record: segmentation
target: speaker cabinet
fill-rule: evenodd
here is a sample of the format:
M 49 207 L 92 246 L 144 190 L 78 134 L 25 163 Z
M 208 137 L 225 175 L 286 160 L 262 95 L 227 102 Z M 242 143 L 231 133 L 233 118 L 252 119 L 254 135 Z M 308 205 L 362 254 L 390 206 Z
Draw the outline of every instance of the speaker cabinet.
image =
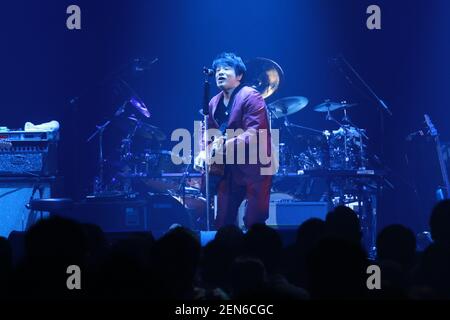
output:
M 90 201 L 85 201 L 75 204 L 74 209 L 68 212 L 60 213 L 58 215 L 75 220 L 81 223 L 85 223 L 94 224 L 100 227 L 105 232 L 133 232 L 148 231 L 148 207 L 146 201 L 136 200 L 104 200 Z
M 53 179 L 38 179 L 23 177 L 19 178 L 9 177 L 0 177 L 0 236 L 7 237 L 13 231 L 25 231 L 42 216 L 38 213 L 30 213 L 30 210 L 26 206 L 29 202 L 31 198 L 47 198 L 52 196 Z
M 187 211 L 183 205 L 173 197 L 166 195 L 154 195 L 138 199 L 92 199 L 79 202 L 75 204 L 73 210 L 57 214 L 60 216 L 67 217 L 82 223 L 88 223 L 98 225 L 105 232 L 143 232 L 150 231 L 156 236 L 165 232 L 173 225 L 180 225 L 191 228 L 191 219 Z
M 328 206 L 327 202 L 306 202 L 298 200 L 287 194 L 281 193 L 272 193 L 270 196 L 269 211 L 269 216 L 266 222 L 267 225 L 278 228 L 296 228 L 305 221 L 311 218 L 317 218 L 325 220 L 328 210 Z M 246 206 L 246 200 L 244 200 L 239 209 L 238 220 L 239 227 L 243 227 L 243 218 L 245 214 Z

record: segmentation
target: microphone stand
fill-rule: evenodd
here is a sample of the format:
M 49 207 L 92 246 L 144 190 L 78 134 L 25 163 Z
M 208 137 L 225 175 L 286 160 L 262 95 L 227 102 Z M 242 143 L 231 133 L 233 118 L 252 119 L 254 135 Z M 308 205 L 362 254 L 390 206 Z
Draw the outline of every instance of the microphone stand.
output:
M 375 99 L 378 103 L 380 107 L 381 108 L 385 110 L 392 117 L 392 113 L 388 107 L 383 100 L 379 98 L 376 94 L 371 88 L 363 79 L 359 74 L 345 58 L 341 55 L 340 58 L 364 86 L 368 91 Z
M 208 134 L 209 101 L 209 95 L 210 89 L 209 78 L 210 74 L 209 74 L 208 70 L 204 70 L 204 77 L 203 100 L 203 105 L 204 127 L 203 140 L 203 144 L 205 148 L 205 152 L 207 152 Z M 206 153 L 205 169 L 206 199 L 206 227 L 207 231 L 211 231 L 210 212 L 211 206 L 210 189 L 209 162 L 209 158 Z
M 381 135 L 384 136 L 385 130 L 384 119 L 383 114 L 383 110 L 391 116 L 393 115 L 388 107 L 383 100 L 378 97 L 378 96 L 353 67 L 344 57 L 342 54 L 336 60 L 340 59 L 356 77 L 362 84 L 374 99 L 378 102 L 377 104 L 379 108 L 380 112 L 380 127 Z M 351 85 L 357 88 L 343 70 L 339 66 L 339 70 L 343 73 L 345 77 Z M 384 156 L 384 146 L 383 139 L 380 140 L 381 148 L 380 152 L 382 157 Z

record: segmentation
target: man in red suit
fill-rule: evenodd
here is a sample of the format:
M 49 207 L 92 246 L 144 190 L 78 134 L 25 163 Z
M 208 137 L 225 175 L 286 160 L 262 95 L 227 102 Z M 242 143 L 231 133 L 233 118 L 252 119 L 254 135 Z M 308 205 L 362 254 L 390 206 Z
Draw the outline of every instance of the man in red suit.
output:
M 226 225 L 236 224 L 236 220 L 239 208 L 243 200 L 247 198 L 247 206 L 244 221 L 245 226 L 249 227 L 256 223 L 264 223 L 268 217 L 270 192 L 272 179 L 271 174 L 264 174 L 262 169 L 272 166 L 257 157 L 256 162 L 250 160 L 250 152 L 262 149 L 269 157 L 271 150 L 271 140 L 269 118 L 266 104 L 259 92 L 253 88 L 241 84 L 246 68 L 241 58 L 232 53 L 222 53 L 214 61 L 212 66 L 215 73 L 216 86 L 222 91 L 210 100 L 208 122 L 209 128 L 219 129 L 223 133 L 232 130 L 240 130 L 240 134 L 227 137 L 223 144 L 223 153 L 229 155 L 231 149 L 235 149 L 232 163 L 226 158 L 223 175 L 220 179 L 217 188 L 218 201 L 215 227 L 219 228 Z M 237 161 L 239 152 L 242 146 L 245 151 L 244 163 Z M 257 144 L 257 148 L 252 148 L 251 143 Z M 261 142 L 265 145 L 261 148 Z

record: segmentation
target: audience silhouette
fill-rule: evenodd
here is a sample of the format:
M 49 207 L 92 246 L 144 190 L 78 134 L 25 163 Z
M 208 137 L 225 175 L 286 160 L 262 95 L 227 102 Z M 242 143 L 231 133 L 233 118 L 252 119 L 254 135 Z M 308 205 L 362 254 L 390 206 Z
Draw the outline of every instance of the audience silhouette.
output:
M 16 233 L 8 239 L 0 238 L 0 297 L 12 299 L 102 299 L 106 298 L 172 300 L 246 300 L 250 299 L 273 300 L 338 299 L 450 299 L 450 199 L 437 204 L 432 211 L 429 221 L 430 232 L 433 242 L 420 253 L 417 249 L 417 242 L 413 231 L 402 225 L 390 225 L 380 231 L 376 240 L 376 259 L 369 259 L 362 243 L 361 223 L 356 212 L 345 206 L 339 206 L 327 214 L 325 221 L 313 217 L 297 227 L 296 242 L 283 246 L 280 231 L 263 224 L 252 225 L 246 233 L 235 226 L 227 226 L 217 231 L 214 239 L 202 247 L 197 233 L 183 227 L 172 228 L 157 240 L 149 233 L 128 233 L 119 237 L 104 233 L 98 226 L 79 223 L 56 215 L 39 221 L 26 231 L 23 238 L 23 253 Z M 81 270 L 81 290 L 70 290 L 67 285 L 68 267 L 75 265 Z M 369 265 L 379 266 L 382 288 L 372 289 L 368 287 Z M 20 258 L 17 264 L 13 257 Z

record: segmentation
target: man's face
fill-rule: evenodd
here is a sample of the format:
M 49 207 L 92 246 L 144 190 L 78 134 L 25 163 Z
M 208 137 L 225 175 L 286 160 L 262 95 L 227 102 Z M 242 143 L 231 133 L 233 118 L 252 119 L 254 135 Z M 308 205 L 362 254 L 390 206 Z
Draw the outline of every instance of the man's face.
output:
M 236 74 L 234 68 L 230 66 L 222 65 L 224 66 L 218 66 L 215 71 L 215 76 L 217 87 L 222 90 L 227 90 L 232 89 L 238 86 L 239 86 L 242 75 L 236 76 Z

